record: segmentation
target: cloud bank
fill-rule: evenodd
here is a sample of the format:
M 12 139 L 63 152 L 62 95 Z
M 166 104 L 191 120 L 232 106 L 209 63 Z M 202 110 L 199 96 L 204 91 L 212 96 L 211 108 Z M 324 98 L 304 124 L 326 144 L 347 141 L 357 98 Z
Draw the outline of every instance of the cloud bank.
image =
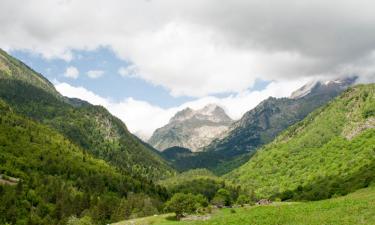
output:
M 109 47 L 121 58 L 132 63 L 133 67 L 129 70 L 123 69 L 120 74 L 135 76 L 166 88 L 175 96 L 190 96 L 201 97 L 217 93 L 230 92 L 240 93 L 253 84 L 256 79 L 282 81 L 303 77 L 360 75 L 365 80 L 374 80 L 375 46 L 375 16 L 373 12 L 375 2 L 370 0 L 334 0 L 330 1 L 290 0 L 277 1 L 241 0 L 221 1 L 219 5 L 215 0 L 110 0 L 106 1 L 94 0 L 26 0 L 22 1 L 2 0 L 0 4 L 0 25 L 2 32 L 0 39 L 0 47 L 8 49 L 22 49 L 41 54 L 46 58 L 62 58 L 68 61 L 74 59 L 73 49 L 91 50 L 101 46 Z

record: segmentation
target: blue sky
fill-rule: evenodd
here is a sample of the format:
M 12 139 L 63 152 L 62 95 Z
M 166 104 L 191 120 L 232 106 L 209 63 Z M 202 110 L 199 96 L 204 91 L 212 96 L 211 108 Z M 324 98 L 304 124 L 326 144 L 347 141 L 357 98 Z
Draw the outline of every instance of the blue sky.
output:
M 124 77 L 119 74 L 118 70 L 122 67 L 127 67 L 129 63 L 118 58 L 110 49 L 102 47 L 92 51 L 73 51 L 74 58 L 70 61 L 66 61 L 62 59 L 47 59 L 38 54 L 33 53 L 29 51 L 24 51 L 16 50 L 9 53 L 27 64 L 32 68 L 46 77 L 51 81 L 65 82 L 75 86 L 80 86 L 92 91 L 101 96 L 109 98 L 115 101 L 119 101 L 126 98 L 131 97 L 138 100 L 146 101 L 164 108 L 177 106 L 185 102 L 192 100 L 196 98 L 186 96 L 176 97 L 171 96 L 168 90 L 159 85 L 155 85 L 151 83 L 135 77 Z M 79 70 L 79 75 L 77 79 L 72 79 L 64 76 L 66 68 L 71 66 L 75 67 Z M 104 72 L 101 77 L 94 79 L 87 76 L 87 72 L 93 70 L 99 70 Z M 260 85 L 264 83 L 260 82 Z

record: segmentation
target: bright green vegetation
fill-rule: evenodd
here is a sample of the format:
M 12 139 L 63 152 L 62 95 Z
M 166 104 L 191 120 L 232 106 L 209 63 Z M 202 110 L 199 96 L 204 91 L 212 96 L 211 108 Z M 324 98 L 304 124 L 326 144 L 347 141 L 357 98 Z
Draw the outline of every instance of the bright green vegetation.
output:
M 0 50 L 0 62 L 3 66 L 0 69 L 0 98 L 10 105 L 15 112 L 49 126 L 54 129 L 91 154 L 110 163 L 120 169 L 138 176 L 142 176 L 154 180 L 166 177 L 174 173 L 174 172 L 161 157 L 129 132 L 124 124 L 117 118 L 113 116 L 104 108 L 100 106 L 94 106 L 86 102 L 76 99 L 69 99 L 62 96 L 54 89 L 53 85 L 40 75 L 35 72 L 21 62 L 8 55 L 4 52 Z
M 216 176 L 211 172 L 206 169 L 195 169 L 179 174 L 175 176 L 159 182 L 159 184 L 165 187 L 171 194 L 180 193 L 191 193 L 196 195 L 200 194 L 207 198 L 212 204 L 223 205 L 230 205 L 235 202 L 238 197 L 240 193 L 248 193 L 240 187 L 227 182 L 223 179 Z M 214 199 L 222 189 L 228 192 L 228 199 L 223 202 L 213 202 Z
M 351 88 L 324 107 L 316 111 L 299 123 L 289 128 L 274 141 L 260 150 L 244 165 L 224 177 L 253 190 L 258 197 L 278 197 L 284 200 L 288 199 L 303 200 L 315 200 L 329 198 L 335 195 L 343 195 L 367 186 L 375 180 L 375 120 L 374 116 L 375 106 L 375 84 L 361 85 Z
M 175 175 L 163 180 L 158 181 L 162 185 L 169 187 L 181 184 L 182 183 L 191 181 L 193 179 L 210 179 L 219 181 L 223 181 L 223 180 L 215 175 L 210 171 L 206 169 L 193 169 L 195 170 L 191 170 Z
M 10 223 L 15 224 L 33 224 L 37 225 L 64 224 L 70 216 L 89 216 L 97 224 L 102 224 L 128 218 L 132 216 L 142 216 L 154 214 L 161 210 L 161 205 L 168 197 L 166 190 L 141 177 L 136 177 L 112 166 L 102 160 L 96 159 L 53 129 L 13 113 L 13 109 L 0 100 L 0 173 L 20 179 L 16 185 L 0 185 L 0 224 Z
M 141 218 L 136 220 L 122 222 L 115 225 L 139 225 L 156 224 L 160 225 L 177 224 L 194 224 L 199 225 L 203 224 L 218 225 L 225 225 L 229 224 L 244 225 L 252 224 L 257 225 L 325 225 L 331 224 L 334 225 L 338 224 L 342 225 L 365 224 L 375 224 L 375 186 L 370 188 L 362 189 L 346 196 L 325 200 L 303 203 L 276 203 L 266 206 L 256 206 L 231 209 L 223 209 L 218 211 L 214 211 L 210 218 L 206 221 L 177 221 L 173 220 L 173 214 L 169 214 L 152 217 Z
M 4 51 L 0 48 L 0 78 L 4 78 L 17 80 L 26 82 L 39 88 L 56 96 L 58 95 L 53 85 L 44 77 L 40 74 L 34 71 L 29 67 L 20 61 L 10 56 Z

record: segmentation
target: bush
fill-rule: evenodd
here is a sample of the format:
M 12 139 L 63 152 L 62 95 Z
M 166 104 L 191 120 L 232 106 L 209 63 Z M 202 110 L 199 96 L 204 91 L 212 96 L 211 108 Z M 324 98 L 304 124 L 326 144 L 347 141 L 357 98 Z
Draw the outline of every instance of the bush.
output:
M 230 193 L 227 189 L 221 188 L 216 192 L 215 196 L 211 202 L 212 204 L 217 206 L 219 207 L 226 206 L 230 206 L 232 203 L 232 201 Z
M 176 219 L 179 220 L 186 214 L 192 213 L 196 212 L 199 208 L 205 205 L 207 205 L 207 199 L 201 195 L 186 194 L 182 193 L 177 193 L 167 202 L 165 208 L 167 211 L 171 211 L 175 213 L 176 215 Z
M 246 204 L 250 203 L 250 198 L 248 196 L 241 194 L 237 199 L 236 203 L 241 206 L 244 206 L 242 205 Z

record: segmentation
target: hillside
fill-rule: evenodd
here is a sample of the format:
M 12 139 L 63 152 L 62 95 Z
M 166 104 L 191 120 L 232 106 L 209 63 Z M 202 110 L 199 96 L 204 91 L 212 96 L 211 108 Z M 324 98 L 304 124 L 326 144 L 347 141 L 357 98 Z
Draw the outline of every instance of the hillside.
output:
M 181 147 L 190 149 L 193 152 L 199 152 L 203 147 L 207 145 L 215 139 L 220 137 L 226 131 L 233 121 L 230 118 L 221 107 L 212 104 L 204 107 L 198 110 L 194 110 L 190 108 L 185 109 L 176 113 L 176 115 L 170 119 L 169 123 L 163 127 L 156 130 L 148 142 L 154 147 L 161 151 L 173 147 Z
M 375 180 L 375 84 L 361 85 L 349 89 L 327 105 L 315 111 L 299 123 L 289 128 L 269 144 L 257 152 L 246 164 L 226 175 L 224 177 L 254 190 L 259 197 L 279 197 L 284 200 L 289 199 L 305 199 L 314 200 L 328 198 L 335 195 L 342 195 L 367 186 Z
M 276 203 L 266 206 L 257 206 L 229 209 L 222 209 L 213 213 L 209 219 L 205 221 L 175 221 L 171 219 L 171 214 L 143 218 L 120 222 L 113 225 L 146 225 L 150 224 L 167 225 L 171 224 L 182 225 L 206 225 L 210 224 L 221 225 L 233 224 L 240 225 L 246 225 L 250 224 L 255 225 L 315 225 L 330 224 L 334 225 L 338 224 L 343 225 L 366 224 L 375 224 L 375 187 L 371 187 L 354 192 L 344 197 L 340 197 L 332 199 L 312 202 L 300 203 Z
M 16 112 L 23 115 L 54 128 L 72 141 L 91 154 L 108 162 L 122 170 L 135 174 L 144 176 L 150 179 L 157 179 L 169 176 L 174 172 L 161 157 L 129 132 L 124 123 L 117 118 L 113 116 L 104 108 L 100 106 L 94 106 L 86 102 L 76 99 L 69 99 L 62 96 L 56 91 L 51 83 L 40 75 L 32 70 L 21 62 L 1 51 L 0 64 L 0 98 L 7 102 L 12 108 Z
M 0 184 L 0 224 L 36 224 L 40 225 L 65 224 L 69 217 L 74 215 L 83 216 L 91 216 L 96 223 L 103 224 L 129 218 L 125 215 L 116 214 L 116 210 L 125 210 L 119 202 L 125 202 L 132 192 L 137 194 L 138 201 L 142 202 L 152 198 L 155 203 L 148 206 L 156 210 L 160 203 L 165 200 L 168 195 L 164 189 L 139 176 L 135 178 L 133 174 L 122 172 L 102 160 L 98 160 L 54 130 L 46 126 L 18 115 L 10 107 L 0 100 L 0 174 L 4 174 L 4 177 L 14 177 L 16 181 L 14 186 Z M 142 208 L 133 208 L 132 210 L 142 210 Z

